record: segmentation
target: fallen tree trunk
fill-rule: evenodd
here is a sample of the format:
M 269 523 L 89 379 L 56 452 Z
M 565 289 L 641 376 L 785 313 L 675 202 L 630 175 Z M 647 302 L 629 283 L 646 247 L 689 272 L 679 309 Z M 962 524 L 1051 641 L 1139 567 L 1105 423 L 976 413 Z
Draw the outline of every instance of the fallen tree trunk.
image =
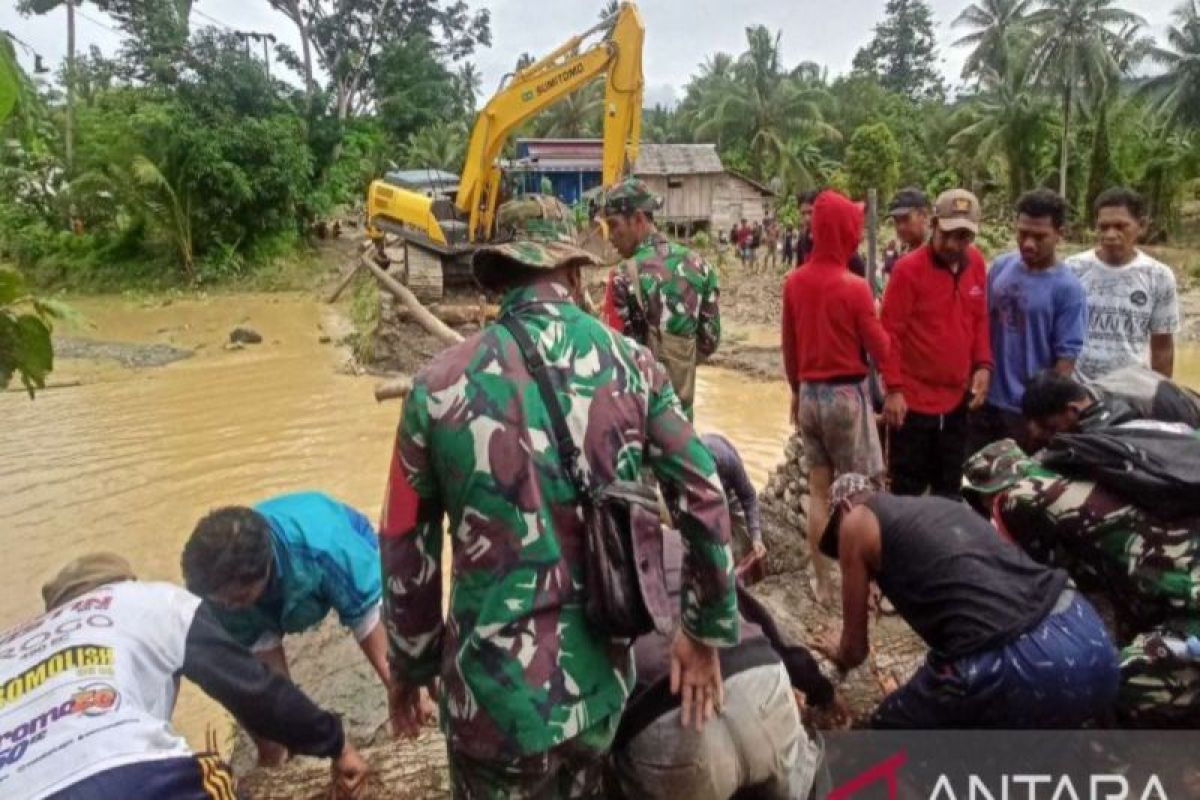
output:
M 428 307 L 428 311 L 446 324 L 451 325 L 482 324 L 487 321 L 496 318 L 499 314 L 499 306 L 487 304 L 482 306 L 470 305 L 439 305 Z M 412 317 L 411 312 L 406 308 L 399 308 L 397 312 L 397 318 L 403 320 Z
M 419 800 L 448 798 L 450 794 L 445 740 L 439 733 L 428 732 L 413 742 L 391 742 L 363 749 L 361 753 L 370 766 L 367 789 L 358 800 Z M 276 769 L 257 769 L 237 784 L 240 793 L 255 800 L 329 800 L 331 784 L 329 762 L 321 759 L 297 758 Z
M 375 263 L 365 252 L 360 258 L 361 264 L 371 271 L 380 283 L 394 295 L 401 302 L 411 315 L 413 320 L 435 337 L 447 344 L 456 344 L 463 341 L 463 337 L 440 320 L 421 303 L 412 292 Z
M 412 378 L 408 376 L 401 376 L 396 378 L 377 384 L 374 390 L 375 399 L 380 402 L 392 399 L 404 399 L 411 391 L 413 383 Z

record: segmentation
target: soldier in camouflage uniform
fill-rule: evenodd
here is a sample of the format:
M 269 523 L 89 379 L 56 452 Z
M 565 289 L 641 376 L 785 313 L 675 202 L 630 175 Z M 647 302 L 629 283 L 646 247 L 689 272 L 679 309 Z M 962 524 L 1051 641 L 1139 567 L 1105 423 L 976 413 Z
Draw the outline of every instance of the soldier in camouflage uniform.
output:
M 624 259 L 613 279 L 613 303 L 622 324 L 622 332 L 651 349 L 667 371 L 688 417 L 692 417 L 696 364 L 716 352 L 720 338 L 718 273 L 697 254 L 681 244 L 671 242 L 654 226 L 653 213 L 661 204 L 661 199 L 651 193 L 642 181 L 630 177 L 606 193 L 603 211 L 609 230 L 610 241 Z
M 1103 597 L 1116 613 L 1117 640 L 1123 644 L 1118 714 L 1123 723 L 1145 727 L 1200 726 L 1200 663 L 1181 649 L 1187 637 L 1200 634 L 1200 519 L 1161 520 L 1145 509 L 1130 504 L 1094 482 L 1065 478 L 1027 455 L 1010 439 L 989 445 L 970 458 L 967 468 L 969 492 L 985 499 L 999 528 L 1039 560 L 1065 568 L 1083 591 Z
M 416 377 L 400 423 L 381 528 L 385 612 L 394 685 L 389 695 L 394 730 L 414 736 L 426 718 L 417 691 L 440 677 L 440 719 L 447 735 L 454 795 L 461 798 L 601 796 L 600 768 L 634 679 L 628 641 L 607 639 L 588 626 L 584 610 L 584 526 L 575 485 L 560 463 L 547 410 L 515 339 L 498 323 L 439 354 Z M 480 250 L 473 259 L 476 278 L 489 289 L 505 290 L 500 314 L 514 316 L 529 333 L 549 367 L 570 428 L 582 450 L 579 467 L 594 485 L 637 479 L 645 464 L 682 498 L 686 573 L 680 633 L 673 648 L 684 704 L 707 718 L 721 697 L 717 648 L 736 645 L 738 632 L 728 514 L 713 460 L 686 419 L 663 370 L 648 352 L 579 309 L 580 267 L 595 264 L 594 256 L 578 248 L 569 209 L 551 198 L 529 197 L 502 205 L 497 222 L 512 240 Z M 448 619 L 442 619 L 443 518 L 449 517 L 451 580 Z

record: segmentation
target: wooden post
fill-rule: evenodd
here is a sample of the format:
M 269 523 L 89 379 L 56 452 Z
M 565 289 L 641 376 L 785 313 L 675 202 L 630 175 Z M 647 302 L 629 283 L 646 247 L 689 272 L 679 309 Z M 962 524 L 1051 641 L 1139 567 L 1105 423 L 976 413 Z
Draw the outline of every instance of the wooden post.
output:
M 867 264 L 867 280 L 872 294 L 876 294 L 878 224 L 877 219 L 877 192 L 876 188 L 870 188 L 867 194 L 866 214 L 867 218 L 867 241 L 868 245 Z
M 355 264 L 351 270 L 344 276 L 327 300 L 327 303 L 332 304 L 336 302 L 345 289 L 349 286 L 353 279 L 358 273 L 362 266 L 361 262 Z

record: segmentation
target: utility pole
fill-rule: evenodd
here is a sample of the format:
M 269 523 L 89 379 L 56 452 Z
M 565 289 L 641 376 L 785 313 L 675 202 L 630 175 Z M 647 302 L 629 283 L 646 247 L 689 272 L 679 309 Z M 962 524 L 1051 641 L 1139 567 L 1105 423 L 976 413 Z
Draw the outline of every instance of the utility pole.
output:
M 268 80 L 270 79 L 270 66 L 269 41 L 274 39 L 273 35 L 268 34 L 261 37 L 263 50 L 263 54 L 266 73 Z
M 68 177 L 71 173 L 73 166 L 74 90 L 75 78 L 75 53 L 76 47 L 75 24 L 75 0 L 66 0 L 68 36 L 68 45 L 66 79 L 67 105 L 65 123 L 65 157 Z

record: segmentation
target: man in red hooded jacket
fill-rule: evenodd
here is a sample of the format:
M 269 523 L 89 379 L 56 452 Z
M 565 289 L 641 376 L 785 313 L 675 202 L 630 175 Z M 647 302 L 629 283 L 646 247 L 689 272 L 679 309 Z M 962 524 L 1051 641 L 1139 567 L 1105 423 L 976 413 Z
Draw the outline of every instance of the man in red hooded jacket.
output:
M 866 350 L 886 374 L 890 369 L 890 339 L 875 313 L 874 299 L 866 281 L 845 268 L 862 240 L 863 208 L 835 191 L 826 190 L 815 199 L 812 218 L 813 248 L 804 266 L 788 274 L 783 291 L 782 348 L 786 374 L 792 390 L 791 417 L 802 436 L 809 470 L 810 507 L 808 517 L 808 537 L 819 601 L 829 602 L 831 591 L 828 568 L 817 548 L 827 519 L 829 486 L 836 475 L 855 472 L 880 480 L 885 469 L 867 383 Z

